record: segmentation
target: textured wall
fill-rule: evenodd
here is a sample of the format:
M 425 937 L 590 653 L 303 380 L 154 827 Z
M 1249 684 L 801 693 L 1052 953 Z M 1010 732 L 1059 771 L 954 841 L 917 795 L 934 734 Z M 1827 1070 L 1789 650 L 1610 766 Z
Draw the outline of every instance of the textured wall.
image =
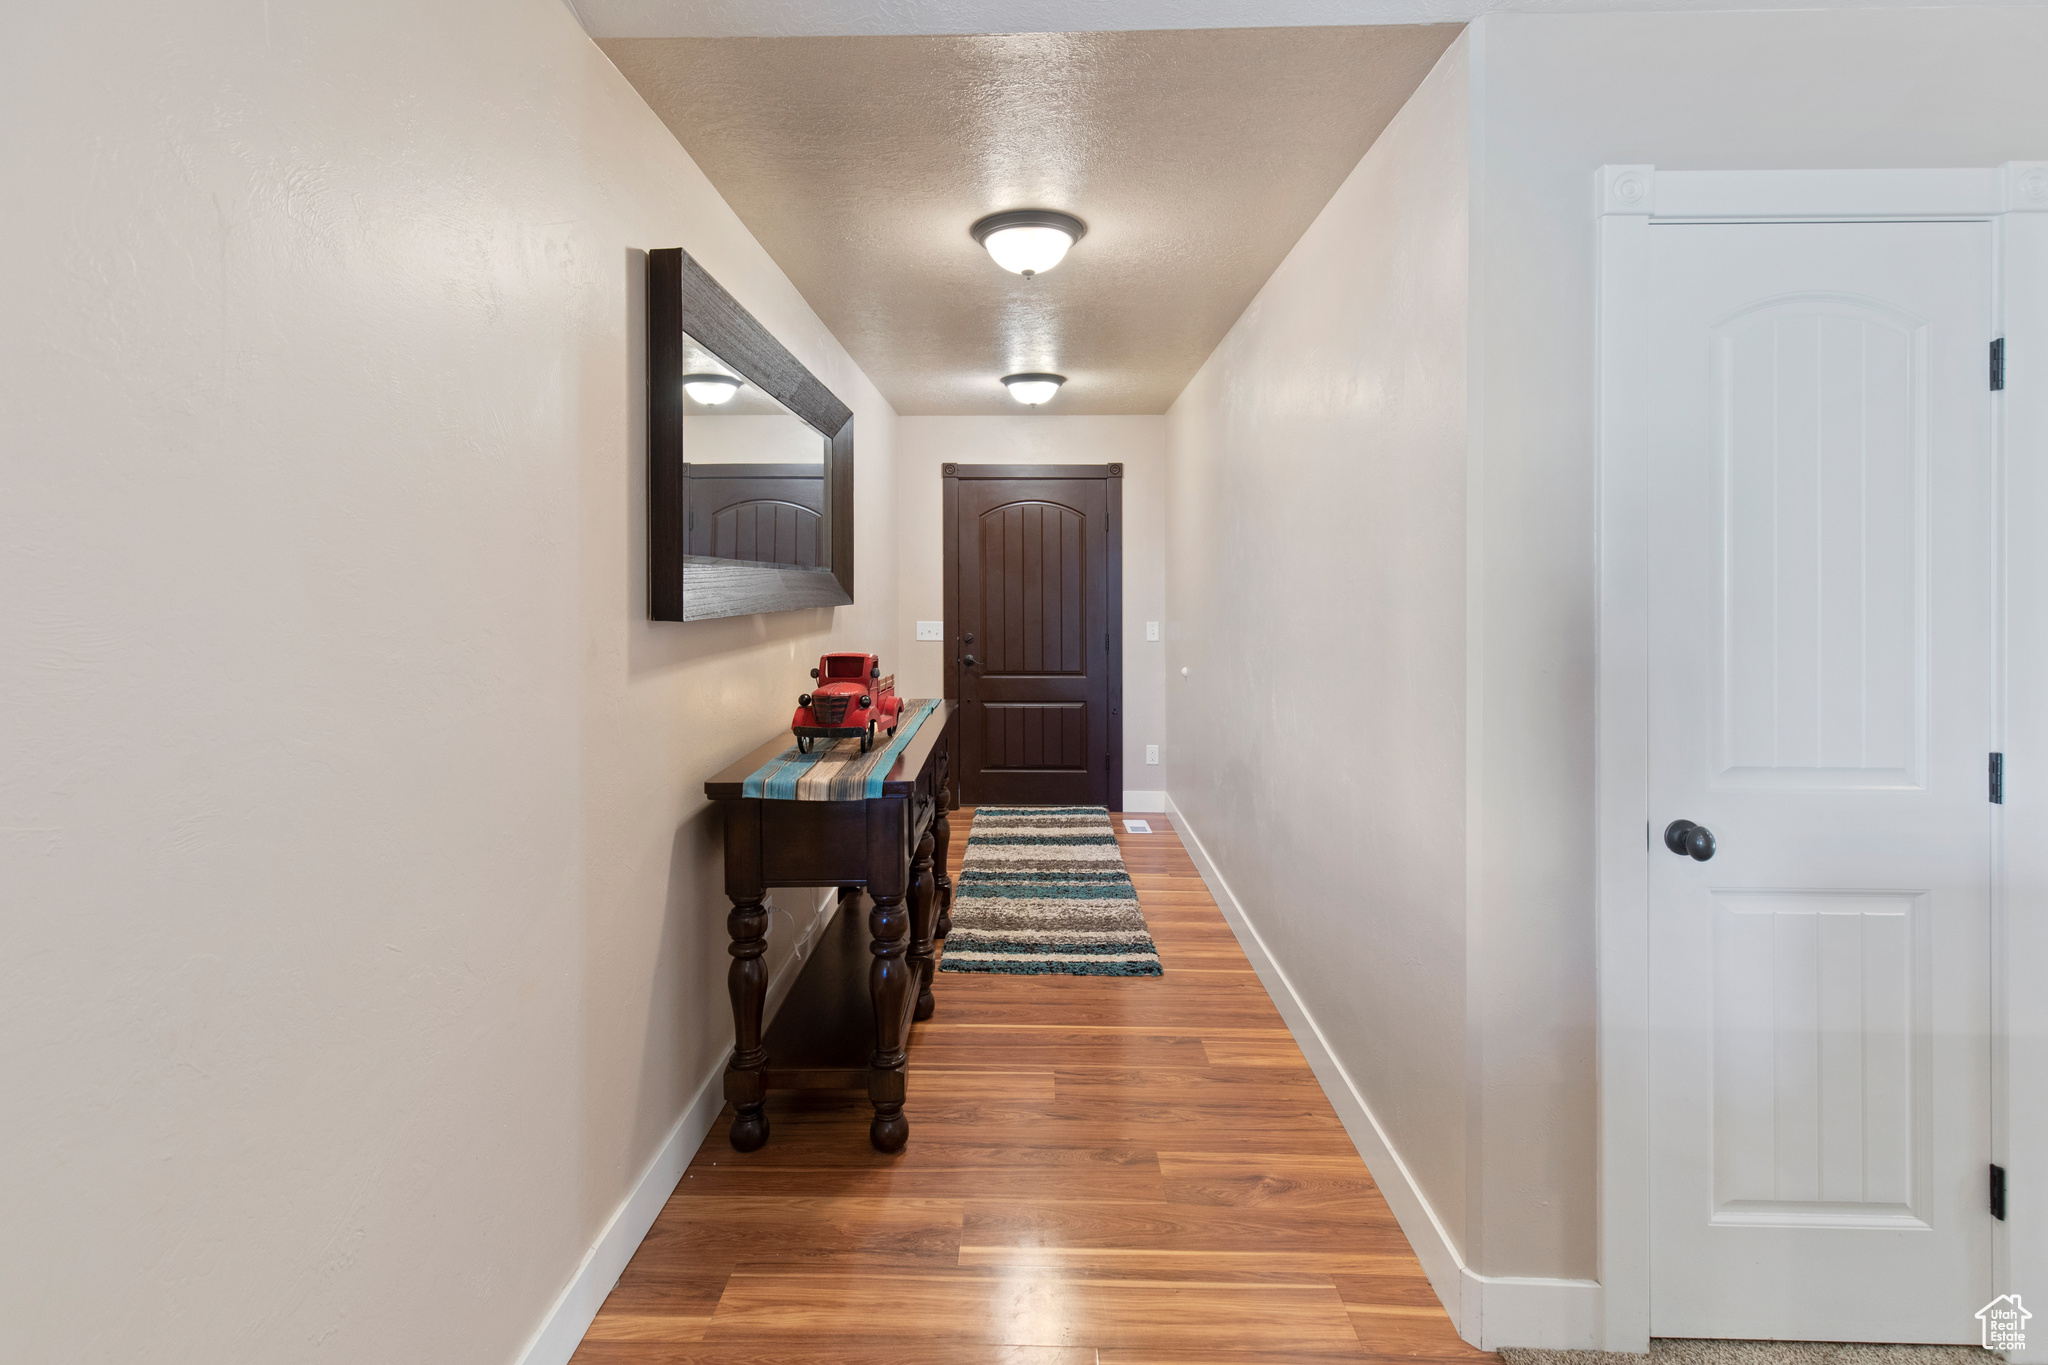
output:
M 1168 413 L 1168 787 L 1454 1238 L 1465 1218 L 1465 994 L 1467 78 L 1461 37 L 1366 156 Z
M 720 868 L 700 781 L 781 726 L 813 655 L 896 631 L 891 413 L 665 130 L 555 0 L 203 3 L 167 8 L 89 3 L 21 11 L 0 54 L 3 326 L 0 333 L 0 1114 L 0 1311 L 10 1360 L 123 1362 L 508 1361 L 518 1351 L 729 1040 Z M 859 603 L 851 608 L 679 626 L 645 621 L 642 249 L 686 246 L 859 414 Z
M 1470 331 L 1462 331 L 1464 276 L 1433 290 L 1397 225 L 1443 213 L 1440 242 L 1465 248 L 1466 204 L 1429 188 L 1440 161 L 1417 153 L 1426 126 L 1448 139 L 1450 71 L 1441 66 L 1389 129 L 1169 413 L 1170 788 L 1240 892 L 1251 889 L 1253 913 L 1474 1269 L 1485 1275 L 1584 1278 L 1596 1273 L 1597 1188 L 1593 904 L 1593 175 L 1599 164 L 1648 162 L 1670 169 L 1987 165 L 2041 157 L 2048 120 L 2048 10 L 2038 7 L 1665 14 L 1486 15 L 1450 53 L 1471 58 Z M 1323 738 L 1334 774 L 1311 762 L 1320 719 L 1350 697 L 1363 704 L 1357 728 Z M 1470 378 L 1470 402 L 1452 414 L 1450 374 Z M 1453 656 L 1442 631 L 1457 626 L 1464 651 Z
M 1158 415 L 1101 417 L 1022 413 L 1008 417 L 901 417 L 898 424 L 897 486 L 899 524 L 910 531 L 899 546 L 902 637 L 899 688 L 905 695 L 940 695 L 946 644 L 913 640 L 916 619 L 944 619 L 941 466 L 947 462 L 978 464 L 1124 464 L 1124 581 L 1123 602 L 1125 791 L 1162 791 L 1164 767 L 1144 764 L 1144 745 L 1165 742 L 1165 642 L 1145 640 L 1145 621 L 1163 619 L 1165 608 L 1165 419 Z
M 2048 9 L 2015 7 L 1698 14 L 1491 15 L 1474 25 L 1478 129 L 1474 231 L 1475 546 L 1473 600 L 1479 616 L 1474 728 L 1484 739 L 1474 771 L 1472 1016 L 1478 1036 L 1471 1256 L 1487 1274 L 1594 1274 L 1597 1162 L 1593 961 L 1594 263 L 1593 178 L 1600 163 L 1651 163 L 1670 169 L 1987 165 L 2048 155 Z
M 690 464 L 783 463 L 820 466 L 820 478 L 829 440 L 792 415 L 713 415 L 690 412 L 684 419 L 685 460 Z

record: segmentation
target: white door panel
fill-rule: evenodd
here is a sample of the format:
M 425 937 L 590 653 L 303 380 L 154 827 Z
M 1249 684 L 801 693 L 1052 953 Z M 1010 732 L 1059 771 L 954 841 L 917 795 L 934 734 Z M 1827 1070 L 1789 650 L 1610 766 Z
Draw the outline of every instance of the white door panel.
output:
M 1819 296 L 1775 301 L 1732 317 L 1712 330 L 1711 382 L 1717 600 L 1722 616 L 1714 680 L 1718 685 L 1716 785 L 1809 789 L 1920 785 L 1925 635 L 1920 587 L 1926 329 L 1915 320 L 1865 300 Z
M 1914 1200 L 1924 1201 L 1929 1045 L 1925 897 L 1898 893 L 1717 891 L 1713 893 L 1714 1225 L 1925 1227 Z
M 1984 223 L 1653 225 L 1651 525 L 1654 570 L 1650 634 L 1652 1334 L 1910 1342 L 1972 1341 L 1989 1288 L 1989 818 L 1984 774 L 1992 723 L 1992 495 L 1985 348 L 1991 335 L 1992 237 Z M 1704 862 L 1666 852 L 1660 834 L 1677 817 L 1711 828 L 1717 851 Z

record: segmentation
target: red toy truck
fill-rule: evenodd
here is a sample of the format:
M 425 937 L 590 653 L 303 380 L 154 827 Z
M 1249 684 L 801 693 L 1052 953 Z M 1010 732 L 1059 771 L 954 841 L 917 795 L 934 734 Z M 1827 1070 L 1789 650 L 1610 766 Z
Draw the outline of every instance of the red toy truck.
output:
M 836 739 L 859 736 L 863 753 L 870 749 L 878 724 L 894 735 L 902 702 L 895 693 L 893 675 L 883 678 L 876 655 L 857 653 L 827 653 L 810 675 L 819 682 L 814 691 L 801 695 L 791 724 L 800 752 L 809 752 L 814 738 Z

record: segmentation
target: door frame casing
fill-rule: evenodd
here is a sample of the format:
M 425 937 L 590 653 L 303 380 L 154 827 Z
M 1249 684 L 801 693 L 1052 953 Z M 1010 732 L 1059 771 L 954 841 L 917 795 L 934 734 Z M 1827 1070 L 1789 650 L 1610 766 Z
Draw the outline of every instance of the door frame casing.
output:
M 950 701 L 961 702 L 957 629 L 959 618 L 958 585 L 959 484 L 962 479 L 1099 479 L 1105 481 L 1107 509 L 1105 587 L 1109 647 L 1107 664 L 1108 724 L 1107 805 L 1114 810 L 1122 806 L 1124 764 L 1122 708 L 1123 698 L 1122 550 L 1121 527 L 1123 464 L 1092 465 L 965 464 L 948 462 L 941 464 L 943 541 L 942 548 L 943 610 L 946 649 L 943 696 Z M 960 806 L 964 780 L 964 765 L 955 764 L 950 781 L 952 806 Z M 965 722 L 966 706 L 957 707 L 953 718 L 952 753 L 960 754 L 958 729 Z
M 2008 593 L 2006 584 L 2048 583 L 2048 536 L 2007 535 L 2007 528 L 2048 525 L 2048 162 L 2015 162 L 1988 169 L 1658 172 L 1652 165 L 1607 165 L 1596 174 L 1596 606 L 1595 798 L 1599 1248 L 1604 1350 L 1643 1352 L 1650 1335 L 1649 963 L 1648 582 L 1646 447 L 1654 430 L 1648 406 L 1650 227 L 1655 222 L 1765 223 L 1770 222 L 1985 221 L 1993 228 L 1993 336 L 2005 337 L 2005 390 L 1992 396 L 1995 556 L 1993 744 L 2007 754 L 2005 805 L 1990 807 L 1992 954 L 1991 1160 L 2010 1166 L 2009 1153 L 2048 1150 L 2048 1002 L 2023 984 L 2048 974 L 2048 781 L 2014 781 L 2029 765 L 2048 766 L 2048 593 Z M 2009 1186 L 2007 1220 L 1992 1227 L 1992 1295 L 2048 1286 L 2048 1170 L 2030 1171 Z M 2048 1363 L 2046 1341 L 2015 1360 Z

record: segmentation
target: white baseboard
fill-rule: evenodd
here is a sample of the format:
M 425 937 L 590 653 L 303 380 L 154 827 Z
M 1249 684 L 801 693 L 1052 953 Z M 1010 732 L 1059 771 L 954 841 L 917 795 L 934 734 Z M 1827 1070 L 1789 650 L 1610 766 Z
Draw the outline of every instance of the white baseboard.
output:
M 1596 1281 L 1483 1276 L 1471 1270 L 1381 1127 L 1354 1081 L 1332 1052 L 1308 1008 L 1272 956 L 1245 909 L 1170 796 L 1165 796 L 1164 806 L 1198 870 L 1287 1025 L 1388 1203 L 1462 1338 L 1486 1351 L 1508 1346 L 1560 1349 L 1599 1349 L 1603 1324 L 1600 1287 Z
M 1166 791 L 1138 790 L 1126 789 L 1123 793 L 1123 802 L 1122 811 L 1128 813 L 1165 813 L 1168 808 Z
M 725 1061 L 721 1060 L 703 1082 L 652 1161 L 604 1229 L 518 1359 L 521 1365 L 566 1365 L 631 1258 L 646 1235 L 724 1106 L 722 1079 Z
M 1461 1310 L 1457 1317 L 1461 1336 L 1487 1350 L 1514 1347 L 1604 1350 L 1603 1296 L 1598 1281 L 1549 1278 L 1488 1277 L 1461 1266 L 1463 1286 Z
M 643 1240 L 724 1107 L 722 1079 L 727 1059 L 721 1055 L 637 1182 L 610 1219 L 518 1359 L 520 1365 L 567 1365 L 605 1300 Z M 769 984 L 763 1030 L 792 986 L 820 929 L 829 921 L 837 888 L 820 888 L 819 902 L 808 926 L 802 929 L 794 951 Z

